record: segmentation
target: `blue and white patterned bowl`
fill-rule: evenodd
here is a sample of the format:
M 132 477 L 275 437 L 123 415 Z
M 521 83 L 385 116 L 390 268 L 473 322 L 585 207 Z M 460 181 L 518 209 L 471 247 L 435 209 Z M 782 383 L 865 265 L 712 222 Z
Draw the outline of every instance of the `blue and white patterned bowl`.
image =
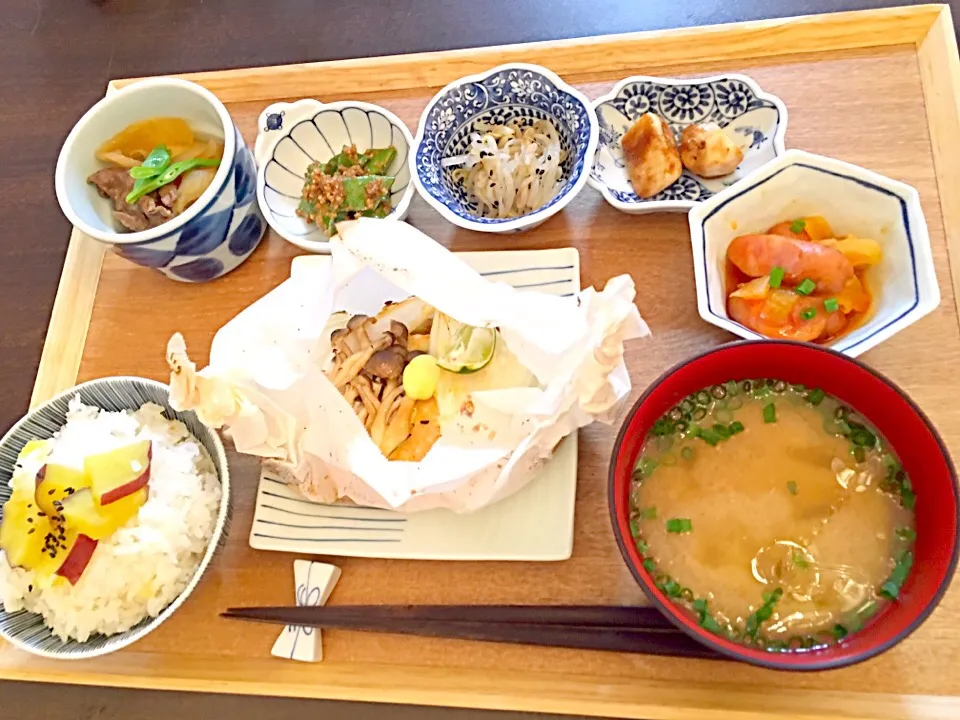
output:
M 516 63 L 496 67 L 485 73 L 462 78 L 446 86 L 432 99 L 421 116 L 415 141 L 416 150 L 411 159 L 411 170 L 418 193 L 450 222 L 467 229 L 495 233 L 523 231 L 535 227 L 565 207 L 582 189 L 586 183 L 597 145 L 598 129 L 596 114 L 585 96 L 561 80 L 556 74 L 540 66 Z M 454 168 L 441 168 L 441 159 L 465 153 L 475 121 L 503 124 L 515 118 L 551 120 L 560 133 L 562 146 L 567 152 L 561 187 L 553 199 L 540 209 L 517 218 L 501 219 L 480 217 L 477 213 L 477 204 L 468 197 L 466 190 L 453 179 Z
M 850 234 L 874 239 L 882 246 L 883 260 L 865 276 L 874 300 L 865 322 L 827 345 L 834 350 L 855 357 L 893 336 L 939 306 L 940 296 L 927 227 L 917 191 L 913 187 L 841 161 L 791 149 L 735 185 L 691 209 L 689 218 L 699 313 L 704 320 L 749 340 L 764 338 L 728 317 L 725 264 L 727 247 L 735 236 L 762 231 L 787 219 L 816 215 L 824 216 L 839 236 Z
M 293 103 L 278 103 L 270 105 L 261 113 L 255 151 L 260 168 L 257 179 L 258 200 L 266 220 L 275 231 L 287 240 L 305 250 L 324 253 L 329 252 L 329 240 L 322 230 L 314 224 L 308 224 L 296 215 L 307 166 L 313 162 L 326 162 L 344 146 L 355 145 L 360 152 L 373 148 L 395 147 L 398 155 L 386 172 L 396 178 L 391 193 L 392 210 L 387 219 L 403 220 L 407 215 L 414 191 L 410 179 L 408 156 L 414 141 L 410 131 L 396 115 L 377 105 L 356 101 L 325 103 L 312 99 L 304 99 Z
M 153 631 L 175 613 L 197 586 L 216 553 L 226 540 L 230 516 L 230 483 L 228 466 L 223 444 L 215 431 L 203 425 L 193 412 L 177 412 L 170 407 L 168 399 L 169 387 L 157 381 L 133 377 L 112 377 L 90 381 L 68 390 L 33 410 L 14 425 L 0 441 L 0 506 L 9 499 L 11 491 L 9 484 L 19 454 L 26 443 L 33 439 L 48 439 L 64 425 L 69 401 L 77 394 L 85 404 L 112 411 L 137 409 L 145 403 L 152 402 L 163 407 L 167 418 L 181 421 L 206 450 L 213 462 L 222 487 L 221 502 L 215 526 L 207 550 L 188 585 L 178 597 L 155 618 L 147 618 L 126 632 L 110 636 L 97 635 L 82 643 L 75 641 L 63 642 L 48 629 L 40 615 L 24 611 L 8 612 L 0 605 L 0 637 L 22 650 L 44 657 L 69 660 L 85 659 L 105 655 L 129 646 Z
M 685 211 L 727 187 L 784 152 L 784 138 L 787 126 L 787 110 L 783 102 L 776 96 L 763 92 L 753 80 L 743 75 L 730 74 L 716 77 L 685 80 L 638 76 L 628 78 L 618 83 L 610 93 L 593 102 L 600 128 L 600 138 L 589 182 L 614 208 L 632 214 L 665 211 Z M 719 124 L 743 149 L 744 159 L 735 172 L 727 176 L 710 179 L 700 178 L 685 169 L 678 181 L 654 197 L 645 199 L 638 197 L 631 186 L 620 142 L 623 135 L 638 118 L 649 111 L 658 114 L 668 122 L 679 141 L 681 131 L 690 124 L 712 122 Z
M 196 84 L 174 78 L 156 78 L 138 82 L 101 100 L 84 115 L 69 134 L 59 156 L 55 177 L 56 192 L 61 209 L 74 226 L 89 236 L 112 246 L 115 252 L 137 264 L 158 270 L 169 278 L 189 282 L 201 282 L 218 278 L 240 265 L 260 243 L 265 227 L 255 196 L 256 168 L 253 154 L 244 142 L 225 107 L 211 92 Z M 112 215 L 112 202 L 99 195 L 95 187 L 87 182 L 87 177 L 104 165 L 94 157 L 97 147 L 129 124 L 155 116 L 183 117 L 195 130 L 224 139 L 224 156 L 211 185 L 186 212 L 157 227 L 140 232 L 121 232 Z

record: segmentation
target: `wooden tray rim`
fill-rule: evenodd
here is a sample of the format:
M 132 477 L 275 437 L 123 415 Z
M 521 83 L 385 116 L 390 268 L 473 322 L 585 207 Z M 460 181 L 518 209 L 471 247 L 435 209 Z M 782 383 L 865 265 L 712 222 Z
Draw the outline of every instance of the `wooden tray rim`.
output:
M 812 718 L 938 718 L 960 713 L 960 697 L 816 691 L 771 692 L 692 682 L 680 686 L 671 682 L 583 675 L 517 674 L 459 668 L 455 670 L 400 665 L 325 663 L 317 667 L 280 665 L 266 658 L 245 659 L 191 658 L 174 660 L 130 651 L 80 665 L 35 659 L 0 646 L 0 679 L 415 704 L 635 718 L 754 718 L 775 716 Z M 641 52 L 656 57 L 655 66 L 765 58 L 789 54 L 798 44 L 783 42 L 787 34 L 811 54 L 911 44 L 917 52 L 949 257 L 955 258 L 960 244 L 960 164 L 951 160 L 951 141 L 960 135 L 960 64 L 950 8 L 946 5 L 925 5 L 586 38 L 517 45 L 179 75 L 208 87 L 226 102 L 247 101 L 350 92 L 372 68 L 377 68 L 380 91 L 433 87 L 501 63 L 521 60 L 547 64 L 558 74 L 586 80 L 596 71 L 596 53 L 605 50 L 610 61 L 603 72 L 636 66 L 629 59 Z M 33 407 L 76 382 L 106 247 L 76 230 L 72 232 L 31 401 Z M 960 265 L 951 259 L 953 288 L 960 287 Z M 111 80 L 108 93 L 138 80 Z

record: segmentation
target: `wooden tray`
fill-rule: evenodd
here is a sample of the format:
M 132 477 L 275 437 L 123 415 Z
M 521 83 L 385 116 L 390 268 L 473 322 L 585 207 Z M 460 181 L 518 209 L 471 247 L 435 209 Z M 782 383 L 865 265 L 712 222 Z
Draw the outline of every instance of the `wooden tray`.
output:
M 279 628 L 223 621 L 215 614 L 228 605 L 290 603 L 292 595 L 292 556 L 255 552 L 246 545 L 258 472 L 249 457 L 233 462 L 236 512 L 229 543 L 195 595 L 166 625 L 132 649 L 104 659 L 74 664 L 40 660 L 0 647 L 0 678 L 649 718 L 752 718 L 778 716 L 813 718 L 958 717 L 960 707 L 960 588 L 948 593 L 938 611 L 908 640 L 882 657 L 852 669 L 814 674 L 773 673 L 739 664 L 333 632 L 325 633 L 325 661 L 316 667 L 271 659 L 268 652 Z M 954 402 L 960 347 L 956 301 L 957 265 L 950 276 L 948 244 L 956 255 L 960 225 L 960 162 L 955 151 L 960 125 L 956 90 L 960 69 L 950 11 L 946 6 L 928 6 L 515 46 L 192 75 L 226 102 L 248 141 L 255 137 L 257 113 L 269 102 L 312 96 L 324 100 L 357 98 L 383 104 L 414 129 L 421 110 L 439 86 L 509 60 L 543 63 L 594 98 L 629 74 L 692 75 L 744 71 L 785 101 L 791 113 L 787 144 L 857 163 L 918 187 L 928 221 L 943 299 L 940 309 L 866 355 L 866 360 L 907 388 L 937 424 L 955 455 L 960 455 L 960 407 Z M 195 359 L 204 364 L 214 329 L 287 276 L 294 246 L 270 236 L 248 263 L 221 281 L 195 286 L 176 284 L 104 252 L 98 244 L 73 233 L 34 392 L 35 403 L 79 380 L 124 373 L 163 379 L 165 341 L 174 330 L 184 331 Z M 497 237 L 459 231 L 417 200 L 408 219 L 454 250 L 575 246 L 580 252 L 584 287 L 628 270 L 638 282 L 640 308 L 654 331 L 653 339 L 634 345 L 627 358 L 637 394 L 664 369 L 697 351 L 730 338 L 697 317 L 686 219 L 681 215 L 626 216 L 612 209 L 589 187 L 564 211 L 531 233 Z M 597 425 L 582 433 L 574 558 L 561 564 L 441 563 L 345 559 L 335 602 L 643 603 L 644 598 L 618 556 L 605 503 L 606 468 L 615 430 Z

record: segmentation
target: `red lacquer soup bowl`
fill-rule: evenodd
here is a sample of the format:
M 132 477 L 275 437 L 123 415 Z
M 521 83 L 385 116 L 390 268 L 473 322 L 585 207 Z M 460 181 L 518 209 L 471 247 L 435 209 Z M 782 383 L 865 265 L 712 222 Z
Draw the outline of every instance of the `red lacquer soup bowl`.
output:
M 609 474 L 610 507 L 614 530 L 622 555 L 644 592 L 680 629 L 721 654 L 764 667 L 788 670 L 820 670 L 850 665 L 880 654 L 908 636 L 931 614 L 946 591 L 958 560 L 958 490 L 956 472 L 944 445 L 931 422 L 907 395 L 890 381 L 858 361 L 815 345 L 778 341 L 750 341 L 721 346 L 674 367 L 652 384 L 632 409 L 616 441 Z M 690 394 L 708 386 L 738 380 L 766 377 L 823 389 L 865 417 L 888 439 L 910 478 L 916 495 L 916 521 L 915 562 L 898 598 L 860 630 L 835 645 L 818 650 L 775 652 L 746 646 L 702 629 L 693 614 L 675 603 L 656 587 L 654 579 L 642 566 L 643 559 L 631 537 L 629 525 L 629 492 L 631 477 L 644 439 L 656 420 Z

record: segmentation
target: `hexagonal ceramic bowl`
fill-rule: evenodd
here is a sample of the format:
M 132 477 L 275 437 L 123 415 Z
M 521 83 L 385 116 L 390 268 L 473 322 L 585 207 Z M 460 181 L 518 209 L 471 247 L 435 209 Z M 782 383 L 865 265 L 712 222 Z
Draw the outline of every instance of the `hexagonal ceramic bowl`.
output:
M 699 314 L 704 320 L 749 340 L 763 337 L 730 319 L 726 311 L 725 260 L 727 247 L 733 238 L 746 233 L 759 232 L 785 219 L 808 215 L 824 215 L 838 235 L 852 234 L 877 240 L 883 248 L 883 261 L 868 271 L 867 280 L 874 299 L 868 321 L 828 345 L 853 358 L 879 344 L 935 309 L 941 302 L 927 227 L 915 188 L 845 162 L 792 149 L 734 185 L 693 208 L 689 215 Z

